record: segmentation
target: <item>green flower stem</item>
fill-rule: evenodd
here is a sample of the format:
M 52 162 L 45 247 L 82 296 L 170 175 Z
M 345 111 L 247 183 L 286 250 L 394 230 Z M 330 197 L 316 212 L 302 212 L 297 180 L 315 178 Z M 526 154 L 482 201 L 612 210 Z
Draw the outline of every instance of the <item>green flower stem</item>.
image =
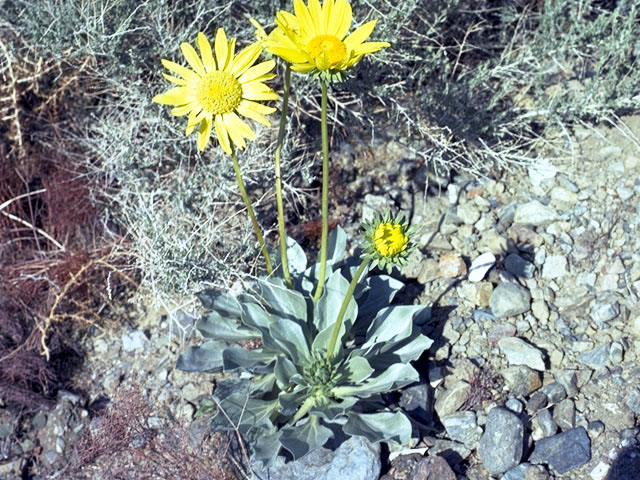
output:
M 265 259 L 266 268 L 269 275 L 271 275 L 273 271 L 272 265 L 261 230 L 256 218 L 254 211 L 247 194 L 242 177 L 241 171 L 238 162 L 235 152 L 233 149 L 231 156 L 238 186 L 243 200 L 247 209 L 250 218 L 263 255 Z
M 352 297 L 359 280 L 362 274 L 369 264 L 371 260 L 367 258 L 363 260 L 355 273 L 349 286 L 346 294 L 338 314 L 337 321 L 335 322 L 327 352 L 327 361 L 330 362 L 335 349 L 337 340 L 348 305 Z
M 322 91 L 321 133 L 322 139 L 323 166 L 322 179 L 322 226 L 319 276 L 317 288 L 313 300 L 318 301 L 321 297 L 325 279 L 327 254 L 328 232 L 328 158 L 329 154 L 328 147 L 327 118 L 327 109 L 328 83 L 325 81 L 321 81 Z
M 275 153 L 275 186 L 277 207 L 280 243 L 281 253 L 282 269 L 285 282 L 288 288 L 292 288 L 287 252 L 286 235 L 282 194 L 282 181 L 280 163 L 282 149 L 285 131 L 290 87 L 290 66 L 287 64 L 285 72 L 285 79 L 278 137 Z

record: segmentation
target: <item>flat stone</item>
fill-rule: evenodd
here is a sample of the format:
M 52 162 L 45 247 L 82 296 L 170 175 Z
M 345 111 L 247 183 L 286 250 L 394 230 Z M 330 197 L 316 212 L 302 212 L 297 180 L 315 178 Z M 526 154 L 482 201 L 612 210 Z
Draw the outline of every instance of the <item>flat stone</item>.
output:
M 521 278 L 530 279 L 534 277 L 535 272 L 536 268 L 534 264 L 525 260 L 517 254 L 512 253 L 507 256 L 504 261 L 504 265 L 506 270 L 511 273 L 515 276 Z
M 536 413 L 544 408 L 548 405 L 548 397 L 544 393 L 540 391 L 535 391 L 531 396 L 527 402 L 527 412 L 531 415 Z
M 466 265 L 463 259 L 459 255 L 453 254 L 446 254 L 439 259 L 438 270 L 439 275 L 443 278 L 457 278 L 463 276 L 467 273 Z
M 634 386 L 630 388 L 626 396 L 625 401 L 626 405 L 628 406 L 630 410 L 637 414 L 640 414 L 640 389 Z
M 592 368 L 596 370 L 605 366 L 609 358 L 610 342 L 608 342 L 594 349 L 581 354 L 577 356 L 577 360 L 581 363 Z
M 558 403 L 565 399 L 567 395 L 566 391 L 561 383 L 553 382 L 545 385 L 541 388 L 541 392 L 545 394 L 548 398 L 549 402 L 553 404 Z
M 456 214 L 464 224 L 468 225 L 472 225 L 479 220 L 481 215 L 479 210 L 472 203 L 468 202 L 467 203 L 459 205 L 456 210 Z
M 555 380 L 563 386 L 568 396 L 572 397 L 578 394 L 577 379 L 576 370 L 559 370 L 554 372 L 554 376 Z
M 338 447 L 335 451 L 324 448 L 317 449 L 297 460 L 286 463 L 283 457 L 277 457 L 274 466 L 264 469 L 255 464 L 251 465 L 257 480 L 334 480 L 340 478 L 345 478 L 351 480 L 378 480 L 381 468 L 379 444 L 373 444 L 364 438 L 357 436 L 352 436 Z
M 553 412 L 553 418 L 558 426 L 562 431 L 566 431 L 575 428 L 575 403 L 570 399 L 566 399 L 555 405 Z
M 532 439 L 535 441 L 554 435 L 557 431 L 558 427 L 549 409 L 541 409 L 532 420 Z
M 547 256 L 544 262 L 542 272 L 542 278 L 549 279 L 561 278 L 567 274 L 567 260 L 565 256 L 559 255 L 550 255 L 552 256 Z
M 624 356 L 624 350 L 622 345 L 618 342 L 612 342 L 610 347 L 609 354 L 609 358 L 612 364 L 616 365 L 622 363 Z
M 416 465 L 409 476 L 408 480 L 456 480 L 456 475 L 443 457 L 438 455 L 433 455 L 421 459 Z M 338 478 L 348 478 L 346 477 L 335 477 Z
M 423 423 L 429 423 L 432 419 L 432 415 L 430 406 L 432 401 L 432 390 L 426 381 L 422 380 L 418 383 L 410 386 L 402 390 L 399 401 L 399 405 L 413 418 Z
M 550 478 L 545 468 L 539 465 L 533 465 L 527 462 L 524 462 L 510 470 L 503 475 L 500 480 L 547 480 Z
M 548 463 L 561 475 L 581 466 L 588 462 L 591 458 L 591 443 L 586 431 L 582 426 L 547 438 L 544 438 L 535 443 L 535 447 L 533 452 L 529 458 L 529 462 L 536 464 Z
M 544 323 L 548 321 L 550 315 L 550 311 L 545 301 L 543 300 L 534 300 L 531 305 L 531 310 L 534 317 L 541 322 Z
M 592 308 L 591 313 L 591 317 L 595 322 L 598 328 L 608 328 L 607 322 L 611 321 L 618 316 L 619 310 L 616 305 L 611 304 L 607 303 L 595 303 Z
M 514 223 L 537 226 L 544 226 L 558 220 L 559 216 L 555 209 L 544 205 L 535 199 L 531 201 L 517 206 L 514 217 Z
M 486 470 L 493 475 L 501 474 L 518 465 L 523 455 L 524 439 L 524 425 L 517 415 L 502 407 L 495 407 L 488 414 L 484 433 L 479 442 L 477 453 Z
M 542 384 L 539 374 L 535 371 L 523 366 L 516 366 L 505 369 L 501 373 L 509 391 L 512 395 L 526 397 L 533 392 L 540 388 Z
M 470 267 L 469 271 L 468 280 L 472 282 L 479 282 L 483 280 L 486 274 L 494 265 L 496 261 L 496 258 L 494 254 L 490 252 L 488 252 L 480 255 L 473 260 Z
M 533 165 L 528 168 L 528 174 L 532 185 L 537 186 L 550 181 L 556 176 L 558 171 L 556 167 L 551 164 L 548 159 L 542 159 L 538 161 Z
M 143 331 L 137 330 L 135 331 L 122 334 L 122 347 L 125 352 L 132 352 L 138 350 L 142 350 L 151 345 Z
M 451 388 L 442 392 L 438 397 L 435 404 L 435 409 L 439 417 L 441 418 L 458 410 L 464 403 L 468 397 L 470 386 L 467 382 L 460 380 L 454 384 Z
M 574 192 L 564 187 L 559 186 L 553 188 L 550 193 L 550 196 L 553 201 L 558 202 L 564 204 L 575 205 L 578 201 L 578 195 Z
M 519 338 L 515 337 L 504 337 L 497 342 L 500 349 L 505 355 L 510 365 L 525 365 L 535 370 L 542 371 L 546 369 L 542 352 L 538 349 Z
M 517 331 L 516 326 L 510 323 L 502 323 L 495 326 L 489 331 L 488 336 L 488 340 L 491 346 L 493 347 L 497 346 L 499 340 L 505 337 L 511 337 L 515 336 Z
M 493 314 L 496 318 L 503 318 L 517 315 L 529 311 L 531 300 L 531 295 L 527 289 L 513 283 L 502 283 L 495 288 L 490 299 L 490 307 Z
M 448 434 L 450 439 L 462 443 L 470 449 L 475 449 L 479 439 L 482 434 L 482 429 L 477 425 L 476 414 L 472 411 L 461 411 L 452 413 L 440 418 L 440 419 Z
M 599 462 L 593 469 L 590 473 L 591 480 L 605 480 L 607 477 L 611 468 L 610 464 L 603 462 Z

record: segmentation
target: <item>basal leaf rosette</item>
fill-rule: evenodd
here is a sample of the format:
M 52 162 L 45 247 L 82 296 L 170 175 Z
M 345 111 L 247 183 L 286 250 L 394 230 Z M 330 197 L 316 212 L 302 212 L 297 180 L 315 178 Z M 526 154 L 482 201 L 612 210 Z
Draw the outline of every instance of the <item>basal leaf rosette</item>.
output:
M 430 347 L 432 340 L 422 334 L 421 327 L 430 310 L 423 306 L 390 305 L 402 283 L 383 275 L 369 277 L 350 301 L 339 336 L 340 347 L 331 361 L 327 361 L 326 353 L 339 308 L 350 286 L 341 269 L 337 268 L 331 272 L 321 299 L 315 303 L 308 291 L 288 289 L 280 278 L 257 280 L 247 292 L 237 297 L 221 292 L 206 291 L 199 297 L 208 312 L 198 321 L 196 328 L 207 341 L 184 352 L 177 363 L 180 369 L 187 371 L 242 373 L 242 377 L 218 381 L 214 394 L 221 407 L 212 420 L 212 430 L 232 430 L 236 424 L 249 443 L 255 459 L 268 465 L 286 450 L 295 460 L 325 444 L 339 432 L 338 437 L 361 436 L 372 442 L 394 442 L 406 444 L 411 440 L 412 424 L 402 410 L 389 408 L 382 400 L 383 394 L 406 386 L 418 380 L 418 374 L 410 363 Z M 238 342 L 258 344 L 258 348 L 250 349 L 240 346 Z
M 416 245 L 413 239 L 414 233 L 402 215 L 393 216 L 388 212 L 383 216 L 376 214 L 371 221 L 364 223 L 363 227 L 365 242 L 362 257 L 370 259 L 372 267 L 378 267 L 391 273 L 393 266 L 402 267 L 408 263 L 407 258 Z
M 184 42 L 179 46 L 191 69 L 166 59 L 162 59 L 162 63 L 172 74 L 163 73 L 164 77 L 176 86 L 153 98 L 153 102 L 174 107 L 170 112 L 175 116 L 189 115 L 185 132 L 189 136 L 198 126 L 198 147 L 201 152 L 207 145 L 214 128 L 220 144 L 225 152 L 231 156 L 233 147 L 244 149 L 246 145 L 246 139 L 255 140 L 255 132 L 241 117 L 247 118 L 267 126 L 271 124 L 264 115 L 273 113 L 277 109 L 262 104 L 261 101 L 276 100 L 280 97 L 264 82 L 276 77 L 271 72 L 275 66 L 275 61 L 271 60 L 255 64 L 262 51 L 261 43 L 253 43 L 235 55 L 236 39 L 227 40 L 224 29 L 219 28 L 216 33 L 213 49 L 209 41 L 202 32 L 198 33 L 196 41 L 200 54 L 188 43 Z
M 348 0 L 324 0 L 321 5 L 320 0 L 308 0 L 307 5 L 301 0 L 294 0 L 293 5 L 294 12 L 281 11 L 276 14 L 276 27 L 263 42 L 268 52 L 280 57 L 291 64 L 292 71 L 318 73 L 325 80 L 340 80 L 342 72 L 351 68 L 365 56 L 390 46 L 388 42 L 375 41 L 367 42 L 376 25 L 377 19 L 367 22 L 349 34 L 352 23 L 352 9 Z

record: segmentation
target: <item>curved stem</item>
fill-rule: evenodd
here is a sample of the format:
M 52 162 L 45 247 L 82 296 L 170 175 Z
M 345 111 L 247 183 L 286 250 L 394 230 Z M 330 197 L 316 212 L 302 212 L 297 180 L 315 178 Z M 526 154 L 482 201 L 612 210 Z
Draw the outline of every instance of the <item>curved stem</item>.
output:
M 338 315 L 332 334 L 327 352 L 327 361 L 330 361 L 333 356 L 337 340 L 348 305 L 352 297 L 359 280 L 362 274 L 370 262 L 370 259 L 364 259 L 358 268 L 353 277 L 346 294 L 340 309 Z
M 256 218 L 254 211 L 247 194 L 242 177 L 241 171 L 238 162 L 235 152 L 233 149 L 231 156 L 238 186 L 243 200 L 248 212 L 251 221 L 263 255 L 265 259 L 266 268 L 269 275 L 273 273 L 273 268 L 271 262 L 261 230 Z
M 328 86 L 327 82 L 321 80 L 322 90 L 322 99 L 321 128 L 322 144 L 323 162 L 322 185 L 322 229 L 320 259 L 320 268 L 317 288 L 313 300 L 318 301 L 321 297 L 325 279 L 327 253 L 328 231 L 328 158 L 329 154 L 328 147 L 327 118 L 327 108 Z
M 282 194 L 282 182 L 280 162 L 283 143 L 286 126 L 286 122 L 290 84 L 290 67 L 288 63 L 285 72 L 285 79 L 278 137 L 275 153 L 275 186 L 277 207 L 279 231 L 281 255 L 282 269 L 285 282 L 288 288 L 292 288 L 287 252 L 286 235 Z

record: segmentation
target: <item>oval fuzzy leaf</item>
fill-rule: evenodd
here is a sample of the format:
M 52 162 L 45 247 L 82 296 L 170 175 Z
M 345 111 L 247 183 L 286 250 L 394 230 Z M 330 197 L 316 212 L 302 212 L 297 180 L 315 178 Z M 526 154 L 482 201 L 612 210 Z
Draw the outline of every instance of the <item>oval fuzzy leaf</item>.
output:
M 412 428 L 410 420 L 401 411 L 393 412 L 363 413 L 359 413 L 351 411 L 347 414 L 348 418 L 347 423 L 343 426 L 343 431 L 350 435 L 366 437 L 365 438 L 374 443 L 391 440 L 401 444 L 408 444 L 411 439 Z
M 419 376 L 415 369 L 409 364 L 394 364 L 386 370 L 376 377 L 370 378 L 365 382 L 361 384 L 347 385 L 341 385 L 333 388 L 332 392 L 336 397 L 345 398 L 354 395 L 363 398 L 376 394 L 392 391 L 412 383 L 418 380 Z
M 271 429 L 273 426 L 270 420 L 271 415 L 276 411 L 278 404 L 277 399 L 267 401 L 253 398 L 244 393 L 234 393 L 227 397 L 219 400 L 219 406 L 217 415 L 212 418 L 211 425 L 212 431 L 229 430 L 233 430 L 237 427 L 241 434 L 245 434 L 254 428 L 260 427 L 264 428 Z
M 322 297 L 314 306 L 314 324 L 319 332 L 336 322 L 338 314 L 349 287 L 349 283 L 345 277 L 339 271 L 335 271 L 328 279 L 325 285 Z M 358 310 L 357 303 L 351 297 L 345 314 L 344 321 L 347 330 L 349 330 L 357 315 Z
M 406 363 L 417 359 L 427 350 L 432 346 L 433 340 L 426 336 L 421 334 L 417 328 L 410 337 L 398 342 L 393 342 L 386 344 L 378 344 L 373 348 L 366 352 L 360 352 L 368 359 L 371 366 L 377 370 L 385 369 L 394 364 L 399 363 Z
M 279 387 L 283 389 L 287 387 L 291 382 L 291 378 L 298 374 L 298 370 L 293 362 L 287 358 L 283 356 L 277 356 L 276 363 L 274 371 Z
M 278 317 L 294 319 L 302 322 L 306 322 L 307 314 L 307 303 L 304 297 L 299 293 L 286 287 L 280 279 L 272 278 L 256 282 L 256 288 L 260 297 L 264 308 Z
M 289 416 L 293 416 L 302 404 L 309 396 L 311 392 L 311 387 L 307 386 L 298 386 L 291 392 L 281 392 L 278 397 L 280 405 L 280 412 L 284 415 Z
M 308 341 L 302 326 L 296 320 L 282 319 L 277 319 L 270 327 L 269 332 L 267 336 L 263 336 L 263 342 L 266 346 L 268 336 L 270 341 L 278 345 L 278 350 L 289 357 L 297 366 L 311 357 Z
M 356 289 L 353 296 L 357 299 L 358 307 L 358 320 L 363 319 L 372 319 L 381 309 L 390 305 L 397 292 L 404 287 L 404 283 L 386 275 L 375 275 L 377 276 L 368 277 L 365 285 L 362 290 Z M 366 329 L 369 323 L 367 322 L 365 328 Z
M 401 305 L 383 308 L 376 316 L 367 331 L 367 340 L 362 348 L 366 348 L 375 344 L 400 341 L 408 337 L 412 334 L 414 326 L 414 318 L 428 307 L 421 305 Z
M 261 349 L 248 350 L 238 346 L 232 346 L 225 349 L 222 356 L 224 369 L 225 372 L 233 372 L 238 370 L 242 370 L 256 374 L 265 374 L 273 369 L 267 366 L 274 361 L 275 357 L 273 353 L 265 352 Z
M 286 427 L 281 430 L 281 434 L 280 441 L 284 448 L 288 450 L 292 455 L 294 460 L 298 459 L 310 452 L 321 447 L 332 437 L 333 433 L 330 429 L 322 425 L 318 417 L 314 415 L 310 415 L 307 422 L 303 425 L 299 425 L 294 427 Z
M 307 266 L 307 258 L 305 253 L 301 246 L 291 237 L 287 236 L 286 240 L 287 250 L 287 254 L 291 275 L 296 276 L 302 273 L 306 270 Z
M 210 340 L 198 346 L 194 346 L 189 348 L 179 356 L 176 365 L 178 369 L 188 372 L 197 372 L 216 373 L 222 371 L 223 363 L 223 351 L 228 347 L 225 343 L 214 340 Z
M 221 316 L 218 312 L 214 310 L 200 318 L 196 325 L 197 330 L 206 338 L 218 339 L 233 342 L 260 338 L 260 334 L 254 330 L 252 330 L 238 323 L 238 321 L 228 317 Z
M 339 383 L 346 383 L 353 384 L 360 383 L 366 380 L 374 373 L 374 369 L 370 365 L 366 358 L 360 356 L 356 356 L 349 359 L 341 368 L 340 373 L 344 376 Z
M 346 250 L 347 236 L 344 230 L 338 225 L 329 235 L 327 245 L 327 262 L 332 265 L 334 265 L 343 260 Z
M 209 289 L 198 293 L 197 296 L 206 310 L 215 310 L 223 316 L 233 318 L 240 318 L 241 313 L 240 302 L 235 297 L 230 294 L 213 289 Z

